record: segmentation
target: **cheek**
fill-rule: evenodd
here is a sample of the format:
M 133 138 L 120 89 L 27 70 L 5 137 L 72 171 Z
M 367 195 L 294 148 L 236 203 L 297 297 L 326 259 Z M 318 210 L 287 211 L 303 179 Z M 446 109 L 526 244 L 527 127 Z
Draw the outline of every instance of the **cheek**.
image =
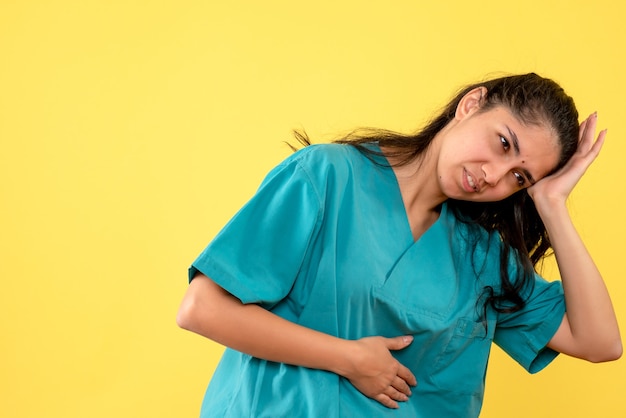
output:
M 442 173 L 437 172 L 436 182 L 437 180 L 437 186 L 442 194 L 448 198 L 461 198 L 460 187 L 457 181 L 455 181 L 454 177 L 449 171 Z
M 492 188 L 487 191 L 484 196 L 486 201 L 491 201 L 491 202 L 503 200 L 517 192 L 521 190 L 520 188 L 515 185 L 504 184 L 501 182 L 496 188 Z

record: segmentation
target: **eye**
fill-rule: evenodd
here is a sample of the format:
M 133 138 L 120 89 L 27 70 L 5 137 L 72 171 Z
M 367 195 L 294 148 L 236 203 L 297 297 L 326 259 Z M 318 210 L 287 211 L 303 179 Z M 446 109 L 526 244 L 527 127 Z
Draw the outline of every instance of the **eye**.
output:
M 504 150 L 507 151 L 510 149 L 510 144 L 508 140 L 505 137 L 501 136 L 500 137 L 500 141 L 502 145 Z
M 525 178 L 521 174 L 517 172 L 513 172 L 519 186 L 519 187 L 523 187 L 524 186 L 526 182 Z

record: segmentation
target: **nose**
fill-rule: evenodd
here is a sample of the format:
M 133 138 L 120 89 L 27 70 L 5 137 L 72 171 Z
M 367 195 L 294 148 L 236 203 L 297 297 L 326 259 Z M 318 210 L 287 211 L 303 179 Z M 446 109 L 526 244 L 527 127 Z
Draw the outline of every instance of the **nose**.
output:
M 484 175 L 484 179 L 487 184 L 493 187 L 497 185 L 498 183 L 504 176 L 509 170 L 509 167 L 504 164 L 490 163 L 492 164 L 483 164 L 482 169 Z

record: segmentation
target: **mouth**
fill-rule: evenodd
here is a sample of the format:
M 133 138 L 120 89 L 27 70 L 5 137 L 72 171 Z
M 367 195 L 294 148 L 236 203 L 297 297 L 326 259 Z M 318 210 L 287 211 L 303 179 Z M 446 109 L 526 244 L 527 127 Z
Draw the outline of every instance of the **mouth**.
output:
M 473 177 L 468 171 L 464 169 L 464 182 L 466 186 L 466 189 L 471 192 L 478 192 L 478 186 L 475 181 Z

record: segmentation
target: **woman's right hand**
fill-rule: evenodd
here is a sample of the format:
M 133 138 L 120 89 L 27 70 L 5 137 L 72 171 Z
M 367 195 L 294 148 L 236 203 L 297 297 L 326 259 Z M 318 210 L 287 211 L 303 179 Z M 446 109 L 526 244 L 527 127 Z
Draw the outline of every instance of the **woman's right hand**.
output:
M 415 386 L 417 382 L 410 370 L 398 362 L 391 354 L 391 350 L 400 350 L 412 343 L 412 336 L 402 336 L 393 338 L 369 337 L 356 340 L 348 340 L 330 335 L 290 322 L 255 304 L 244 304 L 206 276 L 199 274 L 190 283 L 178 313 L 177 322 L 182 327 L 226 346 L 258 358 L 316 369 L 327 370 L 345 377 L 363 394 L 390 408 L 398 408 L 397 401 L 405 401 L 411 393 L 410 386 Z
M 410 336 L 401 336 L 393 338 L 386 338 L 377 336 L 359 339 L 354 341 L 354 351 L 351 364 L 351 370 L 341 374 L 346 378 L 363 394 L 379 402 L 383 405 L 390 408 L 399 408 L 398 402 L 407 401 L 411 393 L 411 386 L 417 386 L 417 381 L 412 372 L 391 355 L 391 350 L 401 350 L 408 346 L 414 339 Z

